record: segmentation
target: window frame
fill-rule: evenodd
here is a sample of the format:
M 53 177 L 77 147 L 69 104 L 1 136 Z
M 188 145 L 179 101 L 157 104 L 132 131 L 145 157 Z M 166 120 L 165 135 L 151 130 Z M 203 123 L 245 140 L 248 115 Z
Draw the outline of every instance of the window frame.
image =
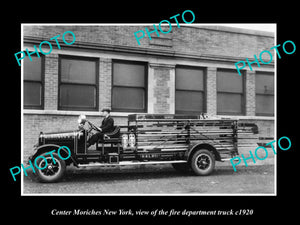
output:
M 86 56 L 82 56 L 64 55 L 59 55 L 58 58 L 58 93 L 57 108 L 58 110 L 73 111 L 98 111 L 99 109 L 99 58 Z M 91 84 L 74 82 L 63 82 L 61 78 L 62 78 L 61 69 L 62 59 L 68 59 L 72 60 L 72 59 L 76 60 L 93 61 L 96 63 L 95 78 L 95 84 Z M 61 101 L 60 96 L 61 89 L 61 85 L 65 85 L 64 84 L 68 85 L 83 86 L 87 86 L 92 87 L 90 86 L 96 87 L 96 103 L 95 107 L 91 108 L 92 107 L 86 108 L 88 107 L 70 107 L 60 106 Z
M 242 81 L 242 88 L 243 92 L 241 93 L 226 91 L 218 91 L 218 80 L 217 82 L 218 76 L 218 72 L 223 71 L 231 71 L 234 73 L 236 73 L 237 72 L 233 69 L 221 68 L 217 68 L 216 75 L 216 114 L 219 115 L 235 115 L 244 116 L 246 113 L 246 74 L 245 70 L 243 70 L 241 71 Z M 218 94 L 220 93 L 224 93 L 231 94 L 242 95 L 241 98 L 241 112 L 218 112 Z M 237 76 L 239 76 L 238 74 Z
M 112 65 L 111 72 L 112 70 L 111 83 L 111 110 L 115 112 L 138 112 L 147 113 L 148 109 L 148 63 L 146 62 L 130 60 L 126 60 L 114 59 L 112 61 Z M 143 65 L 145 69 L 144 80 L 144 87 L 130 86 L 114 85 L 114 63 L 133 64 L 139 65 Z M 144 105 L 145 103 L 144 109 L 138 110 L 140 109 L 129 109 L 119 108 L 113 107 L 113 97 L 114 87 L 125 88 L 140 89 L 144 90 L 145 95 L 144 96 Z
M 259 75 L 259 73 L 263 73 L 265 75 L 269 76 L 273 76 L 274 80 L 273 78 L 274 86 L 274 92 L 272 94 L 268 93 L 257 93 L 256 90 L 256 82 L 255 85 L 255 100 L 257 99 L 257 95 L 264 96 L 273 96 L 273 99 L 274 109 L 273 113 L 257 113 L 257 108 L 255 104 L 255 115 L 258 116 L 275 116 L 275 74 L 274 72 L 264 71 L 256 71 L 255 76 L 255 80 L 257 75 L 258 77 Z
M 175 109 L 175 114 L 194 114 L 198 113 L 198 114 L 207 112 L 207 68 L 205 67 L 196 66 L 182 65 L 176 65 L 175 68 L 175 103 L 174 101 Z M 196 90 L 178 89 L 177 89 L 176 74 L 176 70 L 177 68 L 188 69 L 198 69 L 203 70 L 203 89 L 202 91 Z M 191 92 L 202 93 L 203 95 L 203 112 L 189 111 L 183 111 L 177 110 L 176 98 L 176 94 L 177 90 L 179 91 L 187 92 Z
M 23 69 L 23 104 L 23 108 L 26 109 L 39 109 L 43 110 L 44 108 L 44 99 L 45 81 L 45 57 L 41 54 L 39 58 L 41 59 L 41 81 L 31 80 L 26 80 L 25 77 L 25 73 L 24 66 L 22 63 Z M 37 83 L 41 84 L 41 98 L 40 96 L 41 104 L 38 106 L 31 106 L 25 105 L 24 99 L 24 95 L 25 83 Z M 36 57 L 35 55 L 34 57 Z

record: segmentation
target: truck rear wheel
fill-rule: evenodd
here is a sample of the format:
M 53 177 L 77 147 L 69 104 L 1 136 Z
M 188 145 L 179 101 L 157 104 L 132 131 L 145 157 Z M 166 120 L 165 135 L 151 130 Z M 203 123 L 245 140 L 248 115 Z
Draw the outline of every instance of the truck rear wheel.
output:
M 193 154 L 191 159 L 190 162 L 191 167 L 193 171 L 196 175 L 201 175 L 203 176 L 208 175 L 213 172 L 215 165 L 215 158 L 212 152 L 208 150 L 204 149 L 199 149 L 201 150 L 198 150 Z
M 65 161 L 60 158 L 56 153 L 53 153 L 53 158 L 48 154 L 42 154 L 36 157 L 43 156 L 36 160 L 36 165 L 40 168 L 35 168 L 37 177 L 40 182 L 50 183 L 59 181 L 63 176 L 66 170 L 66 165 Z

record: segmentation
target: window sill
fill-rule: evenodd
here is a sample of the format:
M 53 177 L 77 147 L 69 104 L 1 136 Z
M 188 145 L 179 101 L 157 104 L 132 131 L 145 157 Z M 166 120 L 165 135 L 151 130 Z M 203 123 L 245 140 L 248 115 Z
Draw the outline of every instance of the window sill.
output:
M 78 116 L 82 114 L 86 115 L 87 116 L 101 116 L 101 112 L 95 111 L 75 111 L 57 110 L 46 110 L 28 109 L 23 109 L 23 115 L 37 114 L 40 115 L 63 115 Z M 111 112 L 112 117 L 113 116 L 122 117 L 126 117 L 130 114 L 135 114 L 135 112 L 128 113 L 122 112 Z
M 252 120 L 271 120 L 275 121 L 277 119 L 273 116 L 252 116 L 236 115 L 216 115 L 218 116 L 214 116 L 214 118 L 221 118 L 219 119 L 224 118 L 237 119 L 241 120 L 239 119 Z
M 82 114 L 84 114 L 87 116 L 101 116 L 101 112 L 93 111 L 74 111 L 54 110 L 45 110 L 27 109 L 23 109 L 23 115 L 63 115 L 78 116 Z M 251 116 L 231 115 L 215 115 L 217 116 L 212 116 L 209 118 L 214 118 L 219 119 L 224 118 L 229 119 L 240 119 L 259 120 L 273 120 L 273 122 L 276 118 L 272 116 Z M 113 116 L 120 117 L 126 117 L 130 114 L 140 114 L 140 113 L 141 112 L 111 112 L 112 117 Z M 145 113 L 141 113 L 142 114 L 144 114 Z

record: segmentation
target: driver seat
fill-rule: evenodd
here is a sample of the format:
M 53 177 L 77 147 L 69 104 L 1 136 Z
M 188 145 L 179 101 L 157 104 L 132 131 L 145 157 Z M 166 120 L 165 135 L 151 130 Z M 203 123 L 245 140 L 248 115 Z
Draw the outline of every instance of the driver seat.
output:
M 113 131 L 106 133 L 103 135 L 103 140 L 99 139 L 97 143 L 116 143 L 120 141 L 120 127 L 118 126 L 114 126 Z
M 120 133 L 120 127 L 118 126 L 114 126 L 113 129 L 113 131 L 108 133 L 105 133 L 103 137 L 105 142 L 105 140 L 110 140 L 112 141 L 114 139 L 118 139 L 119 141 Z
M 102 154 L 104 154 L 104 144 L 110 144 L 112 149 L 113 145 L 117 145 L 118 153 L 120 152 L 120 142 L 121 144 L 120 137 L 120 127 L 118 126 L 114 126 L 113 132 L 105 133 L 102 140 L 99 139 L 97 143 L 97 149 L 99 149 L 99 144 L 103 145 L 101 146 Z

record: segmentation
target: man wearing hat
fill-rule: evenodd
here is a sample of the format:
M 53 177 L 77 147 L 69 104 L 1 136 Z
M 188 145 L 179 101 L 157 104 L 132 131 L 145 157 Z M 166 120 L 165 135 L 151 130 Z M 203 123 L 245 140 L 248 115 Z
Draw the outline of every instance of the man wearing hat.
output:
M 103 140 L 103 137 L 105 133 L 108 133 L 113 131 L 114 127 L 114 121 L 112 117 L 110 115 L 110 109 L 106 108 L 105 108 L 100 111 L 103 113 L 104 118 L 98 132 L 92 135 L 88 141 L 87 145 L 87 149 L 90 146 L 95 144 L 99 139 Z

